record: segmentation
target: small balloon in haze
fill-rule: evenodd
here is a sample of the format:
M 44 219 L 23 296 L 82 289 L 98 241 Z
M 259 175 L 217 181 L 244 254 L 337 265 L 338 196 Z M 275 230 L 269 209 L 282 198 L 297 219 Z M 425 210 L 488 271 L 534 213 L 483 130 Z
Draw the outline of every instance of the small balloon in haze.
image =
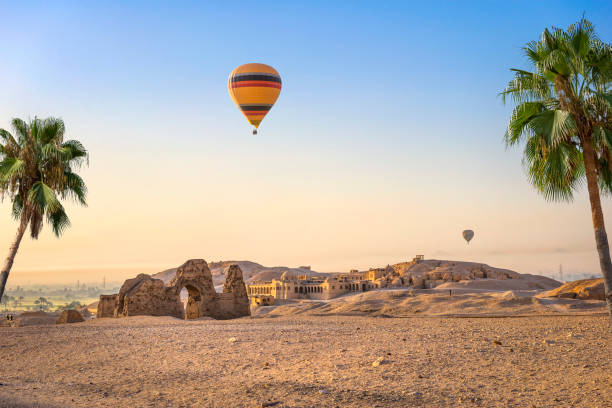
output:
M 474 231 L 470 230 L 465 230 L 462 232 L 463 238 L 467 241 L 468 245 L 469 243 L 472 239 L 474 236 Z

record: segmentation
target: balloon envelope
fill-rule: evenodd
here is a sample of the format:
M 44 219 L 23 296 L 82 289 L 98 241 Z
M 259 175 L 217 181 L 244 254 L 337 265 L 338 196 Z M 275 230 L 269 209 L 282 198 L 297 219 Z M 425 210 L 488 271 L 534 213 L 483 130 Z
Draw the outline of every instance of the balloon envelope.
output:
M 464 239 L 469 243 L 471 241 L 474 236 L 474 231 L 470 230 L 464 230 L 462 234 Z
M 272 107 L 279 96 L 282 86 L 281 78 L 277 71 L 272 67 L 264 64 L 256 63 L 248 63 L 240 66 L 234 69 L 231 73 L 228 80 L 228 90 L 232 99 L 250 123 L 257 129 L 263 119 Z

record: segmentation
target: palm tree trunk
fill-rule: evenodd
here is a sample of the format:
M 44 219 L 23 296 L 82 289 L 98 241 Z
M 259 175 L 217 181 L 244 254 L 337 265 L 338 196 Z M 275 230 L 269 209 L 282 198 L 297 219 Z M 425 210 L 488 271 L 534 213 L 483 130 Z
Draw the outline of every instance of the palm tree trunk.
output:
M 21 241 L 26 230 L 29 221 L 29 217 L 25 213 L 25 208 L 22 212 L 20 223 L 15 239 L 9 250 L 9 253 L 6 259 L 3 267 L 0 273 L 0 300 L 4 293 L 6 283 L 16 255 L 18 249 Z
M 605 298 L 607 302 L 611 320 L 612 320 L 612 262 L 610 256 L 610 251 L 604 222 L 596 171 L 595 155 L 590 137 L 585 137 L 582 141 L 583 152 L 589 197 L 592 211 L 592 217 L 595 235 L 595 239 L 599 256 L 600 266 L 604 281 Z

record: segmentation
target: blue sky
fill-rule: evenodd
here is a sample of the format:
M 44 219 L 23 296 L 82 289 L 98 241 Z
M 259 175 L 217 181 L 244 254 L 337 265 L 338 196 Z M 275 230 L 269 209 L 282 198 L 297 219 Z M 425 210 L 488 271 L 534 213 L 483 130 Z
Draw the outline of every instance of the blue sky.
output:
M 160 2 L 0 2 L 0 127 L 8 128 L 10 117 L 60 116 L 67 122 L 68 136 L 81 139 L 91 151 L 91 166 L 84 171 L 90 190 L 89 209 L 72 209 L 73 228 L 60 242 L 47 234 L 38 242 L 25 242 L 15 269 L 147 265 L 153 268 L 178 265 L 187 257 L 251 259 L 268 264 L 311 264 L 317 270 L 339 270 L 397 262 L 422 252 L 428 257 L 476 260 L 525 272 L 554 272 L 560 263 L 577 272 L 598 271 L 586 194 L 581 193 L 573 204 L 547 204 L 528 184 L 520 163 L 520 150 L 506 151 L 501 139 L 512 107 L 503 105 L 497 95 L 511 77 L 508 67 L 527 67 L 520 48 L 550 26 L 568 27 L 585 13 L 605 41 L 612 39 L 612 3 L 606 2 L 336 2 Z M 226 79 L 235 65 L 260 61 L 276 67 L 283 79 L 282 95 L 255 137 L 227 94 Z M 0 247 L 8 247 L 15 227 L 5 202 L 0 217 Z M 459 232 L 468 226 L 477 229 L 476 238 L 467 253 Z M 604 215 L 612 216 L 607 198 Z

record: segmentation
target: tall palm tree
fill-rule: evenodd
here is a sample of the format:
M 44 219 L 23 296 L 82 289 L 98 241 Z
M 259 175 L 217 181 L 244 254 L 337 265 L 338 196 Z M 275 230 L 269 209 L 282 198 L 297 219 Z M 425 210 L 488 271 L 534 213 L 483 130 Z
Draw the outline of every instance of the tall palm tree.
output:
M 527 43 L 524 50 L 528 60 L 532 66 L 531 72 L 513 68 L 514 77 L 501 94 L 504 101 L 509 98 L 517 104 L 510 119 L 505 137 L 508 147 L 525 142 L 523 162 L 531 182 L 548 200 L 571 200 L 575 191 L 586 181 L 590 202 L 597 250 L 604 280 L 606 301 L 612 318 L 612 264 L 601 204 L 601 194 L 612 194 L 612 95 L 611 91 L 612 71 L 612 46 L 599 39 L 591 23 L 584 18 L 564 30 L 558 28 L 546 29 L 539 40 Z
M 8 198 L 12 203 L 12 214 L 19 222 L 17 233 L 0 273 L 0 298 L 4 292 L 5 286 L 19 246 L 25 232 L 29 225 L 31 237 L 37 239 L 42 228 L 44 219 L 50 224 L 55 235 L 59 237 L 71 223 L 59 199 L 70 198 L 81 204 L 86 205 L 86 187 L 81 177 L 74 172 L 88 157 L 87 151 L 81 143 L 75 140 L 64 141 L 65 126 L 61 119 L 53 118 L 41 119 L 35 118 L 27 123 L 20 119 L 12 119 L 14 135 L 0 128 L 0 199 Z

